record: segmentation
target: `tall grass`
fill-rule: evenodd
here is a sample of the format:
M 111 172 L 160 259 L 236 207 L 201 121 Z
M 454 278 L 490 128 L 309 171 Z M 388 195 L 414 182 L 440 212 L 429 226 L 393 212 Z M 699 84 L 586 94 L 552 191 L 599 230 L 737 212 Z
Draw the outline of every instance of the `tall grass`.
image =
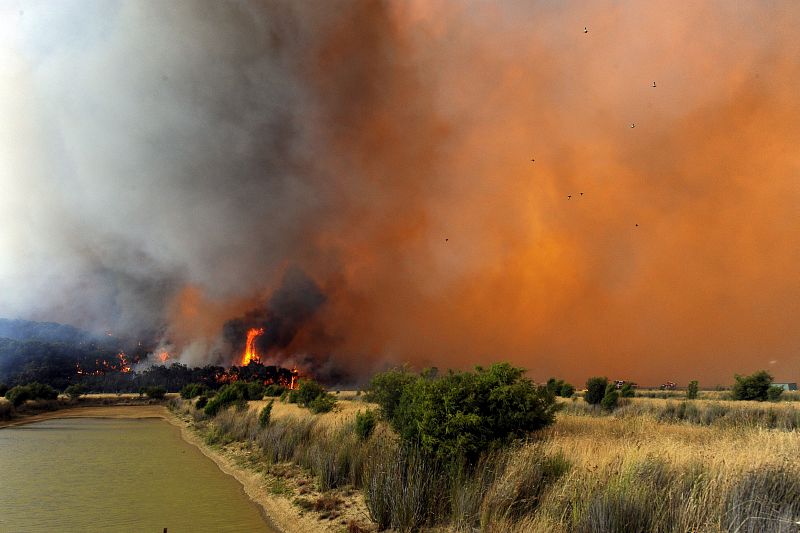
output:
M 611 412 L 602 410 L 597 406 L 592 406 L 581 400 L 565 402 L 561 404 L 563 413 L 573 415 L 585 415 L 594 416 L 607 415 L 619 418 L 631 418 L 649 416 L 661 422 L 671 423 L 682 422 L 707 426 L 732 427 L 757 427 L 770 429 L 791 430 L 800 429 L 800 409 L 787 402 L 774 403 L 690 400 L 677 401 L 669 400 L 663 401 L 639 398 L 621 401 L 620 407 Z
M 405 532 L 431 527 L 442 531 L 529 532 L 619 532 L 640 531 L 667 532 L 706 531 L 717 532 L 796 531 L 800 515 L 800 435 L 795 431 L 763 430 L 767 417 L 757 406 L 742 414 L 726 404 L 713 406 L 697 402 L 663 404 L 628 403 L 611 416 L 585 416 L 594 413 L 569 403 L 554 426 L 537 434 L 537 438 L 485 454 L 476 464 L 440 465 L 412 446 L 402 445 L 389 428 L 380 422 L 371 436 L 362 440 L 355 431 L 355 409 L 350 419 L 290 414 L 276 415 L 266 428 L 259 425 L 256 411 L 225 410 L 208 423 L 208 434 L 219 443 L 238 441 L 249 443 L 264 463 L 296 463 L 314 475 L 321 491 L 347 486 L 361 490 L 370 516 L 377 526 Z M 191 415 L 192 404 L 177 399 L 174 409 Z M 705 419 L 710 421 L 691 424 L 666 424 L 678 420 Z

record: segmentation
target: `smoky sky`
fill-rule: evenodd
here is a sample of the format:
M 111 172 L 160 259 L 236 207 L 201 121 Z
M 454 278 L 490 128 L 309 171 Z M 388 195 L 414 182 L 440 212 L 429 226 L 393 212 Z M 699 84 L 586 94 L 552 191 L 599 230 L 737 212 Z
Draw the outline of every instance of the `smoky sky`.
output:
M 269 304 L 290 271 L 302 272 L 324 296 L 280 347 L 284 355 L 364 374 L 392 363 L 455 368 L 507 359 L 528 369 L 535 380 L 557 375 L 580 382 L 593 373 L 650 384 L 697 379 L 709 385 L 730 382 L 732 374 L 767 368 L 780 380 L 796 380 L 800 371 L 800 203 L 800 112 L 796 96 L 800 73 L 800 6 L 792 2 L 488 2 L 419 1 L 249 2 L 136 1 L 5 2 L 0 16 L 0 316 L 61 321 L 90 329 L 159 337 L 187 362 L 210 362 L 224 345 L 223 324 Z

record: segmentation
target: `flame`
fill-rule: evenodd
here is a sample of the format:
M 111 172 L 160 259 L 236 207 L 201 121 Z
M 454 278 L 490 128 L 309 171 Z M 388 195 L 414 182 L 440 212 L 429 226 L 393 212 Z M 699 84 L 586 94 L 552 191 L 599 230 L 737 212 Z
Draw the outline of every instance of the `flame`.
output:
M 170 359 L 169 353 L 165 351 L 164 351 L 160 353 L 158 357 L 162 363 L 166 363 L 166 361 Z
M 242 358 L 241 366 L 247 366 L 251 361 L 258 362 L 260 359 L 255 349 L 254 344 L 256 337 L 264 333 L 264 328 L 252 328 L 247 332 L 247 337 L 245 351 Z

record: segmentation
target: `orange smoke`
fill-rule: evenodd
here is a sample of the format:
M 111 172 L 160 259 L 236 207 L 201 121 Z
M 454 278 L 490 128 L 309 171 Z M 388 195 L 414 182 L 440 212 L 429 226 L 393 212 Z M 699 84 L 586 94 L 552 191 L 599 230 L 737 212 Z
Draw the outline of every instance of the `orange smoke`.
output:
M 247 334 L 245 350 L 241 362 L 241 366 L 245 366 L 251 362 L 259 362 L 260 358 L 254 346 L 255 340 L 258 336 L 264 333 L 264 328 L 251 328 Z

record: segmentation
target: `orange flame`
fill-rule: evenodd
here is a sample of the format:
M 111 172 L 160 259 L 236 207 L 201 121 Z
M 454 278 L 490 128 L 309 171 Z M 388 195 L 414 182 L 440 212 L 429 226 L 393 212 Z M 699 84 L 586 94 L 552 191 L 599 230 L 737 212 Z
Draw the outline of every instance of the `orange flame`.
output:
M 162 363 L 166 363 L 166 361 L 170 359 L 169 353 L 165 351 L 159 354 L 159 358 Z
M 252 361 L 258 362 L 260 358 L 256 352 L 254 345 L 255 338 L 264 333 L 264 328 L 253 328 L 248 331 L 247 336 L 245 351 L 242 359 L 241 366 L 245 366 Z

